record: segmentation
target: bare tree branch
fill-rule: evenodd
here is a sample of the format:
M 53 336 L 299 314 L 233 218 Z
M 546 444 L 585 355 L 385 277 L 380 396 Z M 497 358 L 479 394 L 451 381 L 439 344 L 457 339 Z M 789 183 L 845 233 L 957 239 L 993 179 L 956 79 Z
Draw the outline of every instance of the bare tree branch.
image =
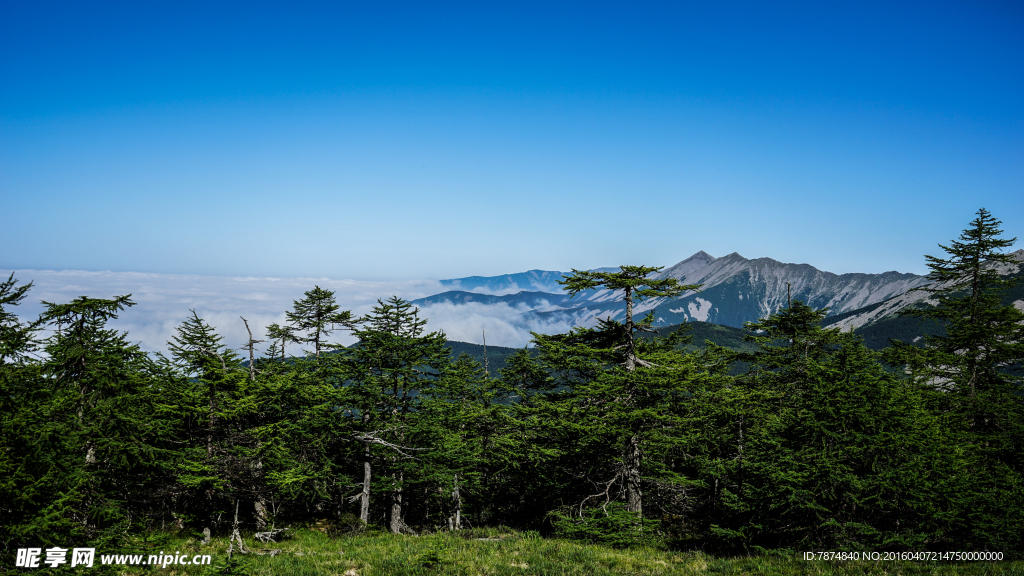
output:
M 249 355 L 249 366 L 250 380 L 254 381 L 256 372 L 254 358 L 254 344 L 265 342 L 265 340 L 257 340 L 253 339 L 252 333 L 247 321 L 245 318 L 240 316 L 245 324 L 247 331 L 249 335 L 249 339 L 247 343 L 238 349 L 248 349 Z

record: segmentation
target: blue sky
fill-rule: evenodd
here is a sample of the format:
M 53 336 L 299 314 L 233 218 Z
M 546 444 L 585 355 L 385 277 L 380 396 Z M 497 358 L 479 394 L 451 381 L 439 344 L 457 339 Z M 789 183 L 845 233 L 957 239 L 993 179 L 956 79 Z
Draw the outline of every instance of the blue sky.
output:
M 1024 7 L 1012 2 L 832 3 L 373 2 L 237 3 L 185 2 L 63 3 L 2 1 L 0 15 L 0 124 L 1 268 L 391 280 L 501 274 L 535 268 L 558 270 L 627 264 L 670 265 L 699 250 L 806 263 L 834 272 L 925 272 L 924 257 L 958 234 L 982 205 L 1003 221 L 1007 237 L 1024 235 Z

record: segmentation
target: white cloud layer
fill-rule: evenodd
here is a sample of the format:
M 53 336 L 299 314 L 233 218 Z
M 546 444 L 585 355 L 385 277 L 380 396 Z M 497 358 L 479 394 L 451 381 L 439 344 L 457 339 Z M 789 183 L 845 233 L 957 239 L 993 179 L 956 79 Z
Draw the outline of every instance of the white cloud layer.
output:
M 565 320 L 547 320 L 534 314 L 528 314 L 532 310 L 524 305 L 513 307 L 506 303 L 490 304 L 471 302 L 456 305 L 448 302 L 424 306 L 421 310 L 421 315 L 429 319 L 429 325 L 432 330 L 443 330 L 450 340 L 481 344 L 485 330 L 488 344 L 509 347 L 522 347 L 528 344 L 532 337 L 531 332 L 550 334 L 569 331 L 570 326 Z
M 82 295 L 99 298 L 130 294 L 136 305 L 124 311 L 110 326 L 128 332 L 128 339 L 149 351 L 164 351 L 177 326 L 188 317 L 192 308 L 223 336 L 226 345 L 238 347 L 248 340 L 241 316 L 247 319 L 257 339 L 264 337 L 266 326 L 274 322 L 285 323 L 285 313 L 302 294 L 316 285 L 334 291 L 339 305 L 358 315 L 369 313 L 378 300 L 395 295 L 411 300 L 443 292 L 448 289 L 435 280 L 383 281 L 363 281 L 322 278 L 274 278 L 230 277 L 124 272 L 107 272 L 35 270 L 15 270 L 15 278 L 22 284 L 32 281 L 34 285 L 22 305 L 12 310 L 25 320 L 37 318 L 46 308 L 41 302 L 65 303 Z M 547 321 L 527 312 L 530 308 L 472 303 L 458 306 L 446 303 L 422 308 L 421 317 L 428 319 L 427 330 L 443 330 L 450 340 L 480 343 L 482 331 L 486 330 L 488 345 L 520 347 L 529 343 L 531 331 L 550 333 L 566 331 L 570 327 L 564 322 Z M 339 331 L 333 341 L 348 345 L 355 341 L 350 334 Z M 4 280 L 13 270 L 0 270 Z
M 316 285 L 334 291 L 339 305 L 358 314 L 368 313 L 378 301 L 396 295 L 411 300 L 443 291 L 440 283 L 434 280 L 380 282 L 313 278 L 273 278 L 227 277 L 125 272 L 91 272 L 85 271 L 19 270 L 13 272 L 21 284 L 31 281 L 35 283 L 22 305 L 12 310 L 24 319 L 35 319 L 45 308 L 41 301 L 64 303 L 83 295 L 100 298 L 129 294 L 136 305 L 124 311 L 110 326 L 129 332 L 129 339 L 149 351 L 164 351 L 177 325 L 187 318 L 192 308 L 222 335 L 227 345 L 238 347 L 249 339 L 241 317 L 247 318 L 257 340 L 264 337 L 266 326 L 274 322 L 285 323 L 285 312 L 292 309 L 293 301 L 303 297 L 303 293 Z M 334 341 L 347 344 L 355 341 L 349 334 L 338 331 Z M 0 270 L 4 280 L 12 270 Z

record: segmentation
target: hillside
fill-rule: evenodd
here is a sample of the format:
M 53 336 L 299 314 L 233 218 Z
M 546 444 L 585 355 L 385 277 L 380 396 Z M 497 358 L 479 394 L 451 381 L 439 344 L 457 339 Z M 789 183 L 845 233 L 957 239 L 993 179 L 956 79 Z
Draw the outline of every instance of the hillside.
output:
M 868 347 L 878 350 L 887 347 L 891 338 L 905 342 L 918 342 L 925 334 L 941 334 L 943 329 L 940 325 L 913 317 L 900 316 L 900 311 L 928 305 L 931 301 L 928 299 L 929 293 L 921 290 L 912 290 L 880 302 L 830 317 L 823 322 L 824 327 L 837 327 L 861 335 Z M 1005 293 L 1002 299 L 1002 305 L 1013 305 L 1024 311 L 1024 249 L 1011 253 L 1019 264 L 1001 266 L 1000 272 L 1009 278 L 1016 279 L 1016 284 Z
M 925 277 L 892 271 L 879 274 L 832 274 L 806 264 L 783 263 L 769 258 L 748 259 L 736 253 L 717 258 L 701 251 L 662 271 L 659 277 L 677 279 L 683 284 L 700 284 L 702 289 L 671 299 L 656 298 L 637 304 L 634 313 L 641 315 L 654 310 L 656 327 L 697 321 L 739 328 L 745 323 L 766 317 L 785 305 L 790 297 L 804 301 L 816 308 L 828 308 L 830 314 L 839 315 L 879 303 L 926 283 Z M 473 305 L 475 311 L 490 309 L 517 326 L 593 326 L 598 318 L 622 319 L 623 307 L 617 294 L 602 290 L 585 291 L 572 299 L 558 290 L 557 281 L 565 272 L 531 271 L 524 273 L 495 277 L 474 277 L 443 281 L 442 285 L 454 289 L 413 301 L 417 306 L 450 305 L 458 306 Z
M 739 352 L 752 352 L 756 350 L 755 346 L 743 340 L 743 336 L 747 333 L 745 330 L 703 322 L 689 322 L 691 342 L 683 347 L 687 350 L 696 350 L 702 348 L 706 345 L 706 341 L 710 341 L 720 346 Z M 490 374 L 496 378 L 499 374 L 499 370 L 505 366 L 507 358 L 516 353 L 519 349 L 506 347 L 488 345 L 486 348 Z M 484 347 L 478 344 L 454 341 L 447 341 L 453 358 L 463 353 L 467 354 L 483 365 L 484 361 Z M 677 325 L 657 327 L 658 336 L 666 336 L 679 327 Z M 530 347 L 531 353 L 536 354 L 536 350 Z

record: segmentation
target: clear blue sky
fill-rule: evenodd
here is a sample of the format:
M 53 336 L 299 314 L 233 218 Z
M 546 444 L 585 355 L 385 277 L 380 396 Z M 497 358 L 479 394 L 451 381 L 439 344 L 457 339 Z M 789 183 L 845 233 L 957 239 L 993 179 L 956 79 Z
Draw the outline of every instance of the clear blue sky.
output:
M 107 270 L 216 275 L 301 276 L 390 280 L 500 274 L 535 268 L 561 270 L 633 263 L 668 266 L 698 250 L 809 263 L 834 272 L 925 271 L 923 256 L 954 237 L 983 205 L 1004 221 L 1007 236 L 1024 236 L 1024 9 L 1019 2 L 832 3 L 602 2 L 236 2 L 3 2 L 0 14 L 0 268 Z

